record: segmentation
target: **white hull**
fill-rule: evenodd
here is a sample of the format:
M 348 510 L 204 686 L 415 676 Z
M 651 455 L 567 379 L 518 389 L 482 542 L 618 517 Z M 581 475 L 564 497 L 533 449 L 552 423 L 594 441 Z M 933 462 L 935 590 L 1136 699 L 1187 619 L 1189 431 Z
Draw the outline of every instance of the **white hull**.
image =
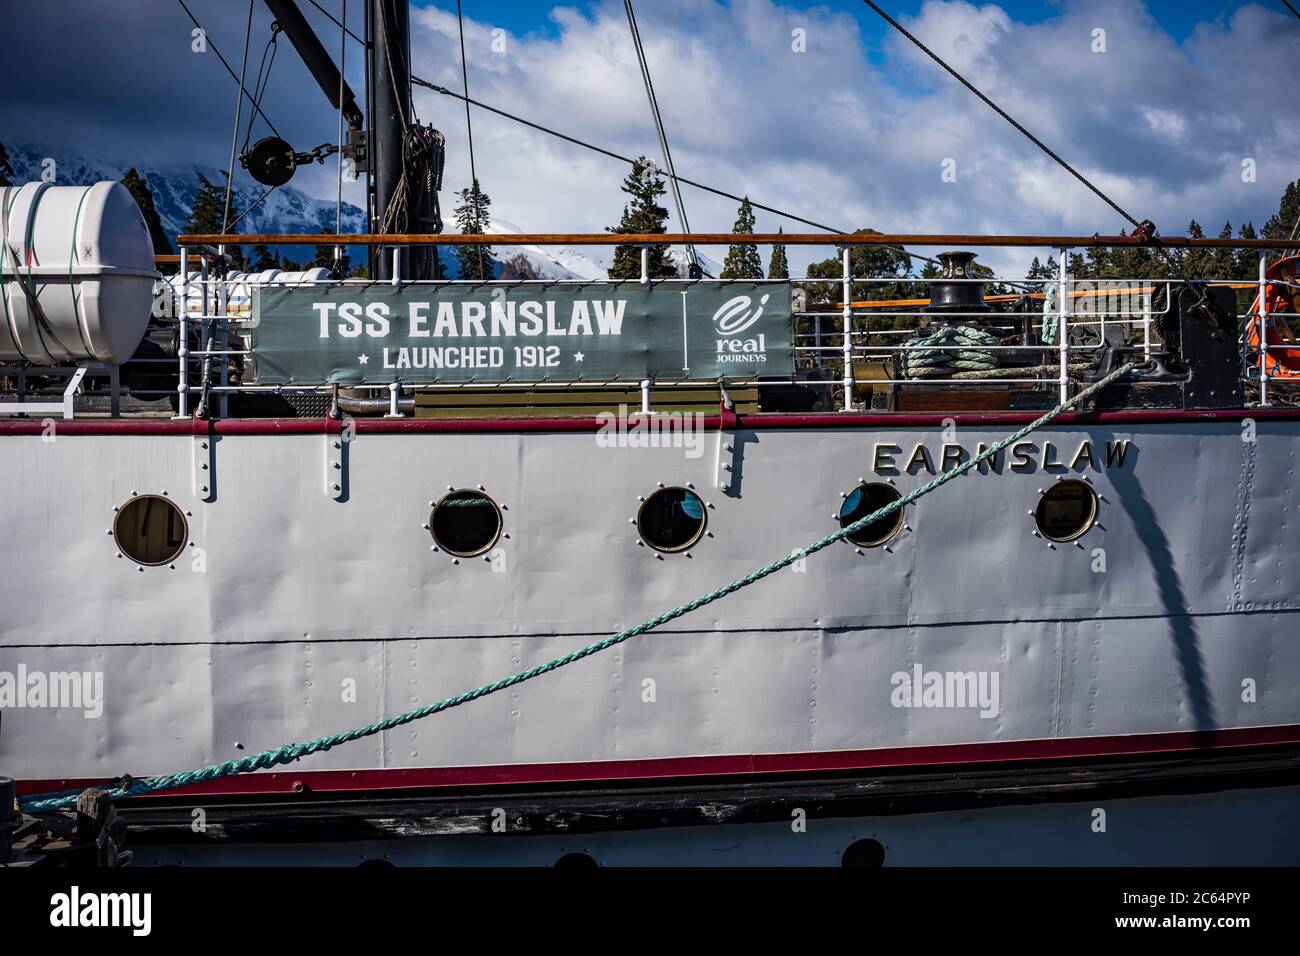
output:
M 719 432 L 709 431 L 698 459 L 677 448 L 598 448 L 593 432 L 360 433 L 348 448 L 343 501 L 327 491 L 328 436 L 222 434 L 208 459 L 194 436 L 110 433 L 0 434 L 0 530 L 11 544 L 0 559 L 0 672 L 103 672 L 103 715 L 89 720 L 78 708 L 20 707 L 5 709 L 0 769 L 21 781 L 80 781 L 185 770 L 369 723 L 539 664 L 702 594 L 832 531 L 841 493 L 873 474 L 873 443 L 928 444 L 938 462 L 940 427 L 763 428 L 720 433 L 739 450 L 730 491 L 717 490 Z M 224 788 L 284 789 L 321 771 L 381 771 L 371 785 L 523 780 L 570 779 L 685 773 L 677 758 L 719 758 L 704 771 L 763 770 L 762 755 L 794 755 L 771 769 L 993 759 L 995 753 L 1052 756 L 1126 752 L 1121 737 L 1242 731 L 1241 743 L 1278 742 L 1300 725 L 1300 642 L 1294 641 L 1300 566 L 1290 557 L 1300 425 L 1260 419 L 1254 443 L 1230 420 L 1058 425 L 1037 434 L 1033 469 L 964 476 L 906 509 L 908 528 L 885 550 L 859 552 L 845 542 L 650 634 L 487 699 L 298 762 L 267 782 L 225 781 Z M 1039 466 L 1045 441 L 1067 462 L 1086 438 L 1099 448 L 1122 437 L 1133 440 L 1124 466 L 1081 466 L 1102 498 L 1099 522 L 1079 543 L 1047 547 L 1027 513 L 1059 471 Z M 137 493 L 164 491 L 188 512 L 193 546 L 172 568 L 140 568 L 118 554 L 109 530 L 115 507 Z M 482 484 L 504 509 L 504 537 L 494 559 L 451 559 L 429 548 L 428 504 L 448 488 Z M 658 481 L 700 488 L 712 533 L 685 558 L 640 547 L 629 518 Z M 996 673 L 1000 694 L 996 715 L 971 707 L 900 707 L 890 675 L 923 671 Z M 1014 426 L 958 423 L 955 442 L 992 444 Z M 203 498 L 196 460 L 211 462 L 216 494 Z M 893 476 L 904 492 L 932 477 L 923 469 Z M 347 775 L 321 775 L 309 787 L 347 788 Z

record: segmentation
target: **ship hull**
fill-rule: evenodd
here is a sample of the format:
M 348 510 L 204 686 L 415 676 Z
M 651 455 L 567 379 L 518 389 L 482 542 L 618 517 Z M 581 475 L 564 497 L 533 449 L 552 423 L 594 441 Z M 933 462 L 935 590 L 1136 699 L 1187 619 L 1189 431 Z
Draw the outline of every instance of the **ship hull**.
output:
M 102 711 L 12 698 L 5 710 L 0 769 L 30 791 L 189 769 L 368 724 L 540 664 L 712 590 L 833 531 L 841 497 L 864 478 L 912 491 L 943 469 L 946 445 L 972 453 L 1015 428 L 1015 417 L 709 420 L 696 447 L 608 447 L 594 423 L 363 423 L 338 462 L 333 425 L 239 422 L 1 426 L 0 527 L 13 546 L 0 559 L 0 674 L 102 674 Z M 1300 643 L 1294 640 L 1300 569 L 1289 555 L 1300 422 L 1245 414 L 1078 416 L 1036 433 L 1022 454 L 950 483 L 906 508 L 905 526 L 885 550 L 838 542 L 779 573 L 631 641 L 487 698 L 271 771 L 213 781 L 188 792 L 240 794 L 560 783 L 854 770 L 1284 746 L 1300 742 Z M 114 508 L 135 494 L 164 493 L 189 513 L 190 548 L 171 566 L 143 569 L 120 556 L 109 531 Z M 430 546 L 429 505 L 450 487 L 481 486 L 502 508 L 504 535 L 490 556 L 456 561 Z M 662 555 L 640 544 L 630 519 L 657 484 L 694 486 L 708 505 L 708 536 L 686 554 Z M 1098 523 L 1077 542 L 1047 545 L 1030 516 L 1042 488 L 1063 476 L 1086 477 L 1100 496 Z

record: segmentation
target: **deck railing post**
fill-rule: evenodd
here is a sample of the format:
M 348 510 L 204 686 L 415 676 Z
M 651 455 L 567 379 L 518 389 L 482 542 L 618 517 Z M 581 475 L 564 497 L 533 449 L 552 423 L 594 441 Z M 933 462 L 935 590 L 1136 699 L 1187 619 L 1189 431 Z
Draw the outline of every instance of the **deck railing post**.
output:
M 1059 314 L 1060 320 L 1058 324 L 1058 359 L 1060 364 L 1059 377 L 1059 402 L 1064 403 L 1069 398 L 1068 340 L 1069 301 L 1068 296 L 1068 248 L 1063 247 L 1060 253 L 1059 276 Z
M 1261 251 L 1259 259 L 1258 300 L 1257 321 L 1259 344 L 1260 405 L 1268 405 L 1268 336 L 1267 270 L 1268 266 L 1267 251 Z
M 1143 295 L 1143 353 L 1144 361 L 1149 361 L 1151 354 L 1151 338 L 1152 304 L 1153 293 L 1147 293 Z
M 854 376 L 852 362 L 852 285 L 850 248 L 845 246 L 842 253 L 843 349 L 843 387 L 844 391 L 843 410 L 847 412 L 853 411 L 853 394 Z
M 640 282 L 644 284 L 648 283 L 649 279 L 649 246 L 642 246 L 640 249 Z
M 181 277 L 180 291 L 178 345 L 178 406 L 177 419 L 188 419 L 188 354 L 187 345 L 188 333 L 189 255 L 187 246 L 181 246 L 179 250 L 179 269 Z

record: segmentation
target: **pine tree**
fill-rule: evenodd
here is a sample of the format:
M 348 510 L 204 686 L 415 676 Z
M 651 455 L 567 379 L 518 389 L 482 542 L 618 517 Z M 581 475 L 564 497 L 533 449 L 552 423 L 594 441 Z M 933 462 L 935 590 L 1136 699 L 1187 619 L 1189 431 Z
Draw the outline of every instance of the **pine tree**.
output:
M 280 268 L 278 262 L 266 244 L 258 244 L 253 247 L 253 260 L 250 271 L 261 272 Z
M 139 175 L 133 166 L 126 172 L 121 181 L 131 194 L 141 211 L 152 241 L 155 255 L 169 255 L 173 251 L 157 212 L 152 193 L 146 178 Z
M 197 172 L 198 187 L 184 230 L 185 234 L 221 234 L 226 227 L 225 186 L 212 183 L 202 173 Z M 226 253 L 232 268 L 243 271 L 247 263 L 242 247 L 236 245 L 226 247 Z M 232 191 L 228 222 L 233 222 L 241 215 L 235 197 Z M 221 172 L 228 177 L 226 171 Z
M 768 278 L 785 280 L 789 278 L 789 272 L 785 246 L 781 244 L 773 245 L 768 270 Z M 783 234 L 783 228 L 777 231 Z
M 341 252 L 336 264 L 336 245 L 317 245 L 315 249 L 313 265 L 317 267 L 328 269 L 332 272 L 337 272 L 337 276 L 341 278 L 347 276 L 350 270 L 350 258 L 345 252 Z M 322 235 L 335 235 L 334 230 L 327 227 L 322 229 Z
M 455 219 L 461 233 L 467 235 L 480 235 L 485 233 L 490 221 L 490 197 L 482 191 L 476 178 L 471 187 L 457 193 L 460 203 L 455 210 Z M 457 245 L 456 249 L 461 279 L 489 280 L 493 278 L 493 252 L 490 246 Z
M 12 185 L 12 178 L 15 174 L 9 160 L 7 152 L 3 144 L 0 142 L 0 187 L 7 187 Z
M 641 156 L 633 164 L 632 170 L 625 179 L 621 189 L 631 197 L 631 202 L 624 205 L 622 216 L 617 227 L 607 227 L 607 231 L 614 234 L 666 234 L 668 210 L 657 201 L 666 191 L 661 175 L 647 157 Z M 637 279 L 641 277 L 641 249 L 631 245 L 618 245 L 607 276 L 612 279 Z M 663 246 L 653 246 L 648 249 L 648 272 L 650 278 L 675 278 L 678 272 Z
M 1179 267 L 1180 277 L 1187 280 L 1198 279 L 1203 279 L 1213 274 L 1214 268 L 1213 250 L 1196 248 L 1186 250 L 1179 258 Z M 1203 227 L 1193 218 L 1189 223 L 1187 233 L 1190 238 L 1199 239 L 1204 238 Z
M 1240 249 L 1234 250 L 1233 261 L 1233 278 L 1240 280 L 1252 280 L 1258 278 L 1258 251 L 1251 249 Z M 1254 239 L 1258 237 L 1252 222 L 1248 222 L 1239 228 L 1238 236 L 1242 239 Z
M 763 277 L 761 262 L 757 247 L 751 243 L 731 244 L 719 277 L 723 279 L 759 279 Z M 753 234 L 756 221 L 750 201 L 745 197 L 742 201 L 732 233 L 744 235 Z
M 1300 179 L 1286 186 L 1282 197 L 1278 212 L 1268 219 L 1261 231 L 1264 238 L 1277 239 L 1288 239 L 1300 237 Z
M 909 281 L 911 270 L 911 259 L 901 248 L 884 246 L 852 246 L 850 254 L 850 269 L 855 282 L 851 289 L 854 299 L 882 299 L 903 298 L 915 291 Z M 809 278 L 842 280 L 842 247 L 839 255 L 809 265 L 806 274 Z M 841 281 L 809 287 L 809 295 L 819 303 L 838 302 L 841 296 Z M 901 280 L 888 283 L 866 283 L 855 280 L 884 278 Z M 877 234 L 875 229 L 858 229 L 854 234 Z

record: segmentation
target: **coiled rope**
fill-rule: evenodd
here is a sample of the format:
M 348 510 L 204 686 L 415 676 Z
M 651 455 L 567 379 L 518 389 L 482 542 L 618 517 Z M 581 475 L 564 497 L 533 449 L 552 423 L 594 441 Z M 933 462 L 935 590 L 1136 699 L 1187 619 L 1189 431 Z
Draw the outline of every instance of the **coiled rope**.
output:
M 995 370 L 999 364 L 997 352 L 989 347 L 1000 345 L 1000 339 L 991 333 L 971 326 L 942 326 L 935 332 L 913 338 L 906 342 L 901 361 L 903 377 L 911 379 L 948 378 L 959 372 L 981 372 Z
M 899 510 L 990 459 L 1137 367 L 1130 361 L 954 469 L 943 472 L 906 495 L 807 546 L 678 607 L 560 657 L 474 689 L 420 708 L 351 730 L 269 750 L 198 769 L 134 780 L 127 777 L 104 785 L 111 799 L 159 792 L 281 765 L 413 722 L 528 681 L 632 639 L 753 584 Z M 55 811 L 74 807 L 79 790 L 33 795 L 19 801 L 23 810 L 30 813 Z

